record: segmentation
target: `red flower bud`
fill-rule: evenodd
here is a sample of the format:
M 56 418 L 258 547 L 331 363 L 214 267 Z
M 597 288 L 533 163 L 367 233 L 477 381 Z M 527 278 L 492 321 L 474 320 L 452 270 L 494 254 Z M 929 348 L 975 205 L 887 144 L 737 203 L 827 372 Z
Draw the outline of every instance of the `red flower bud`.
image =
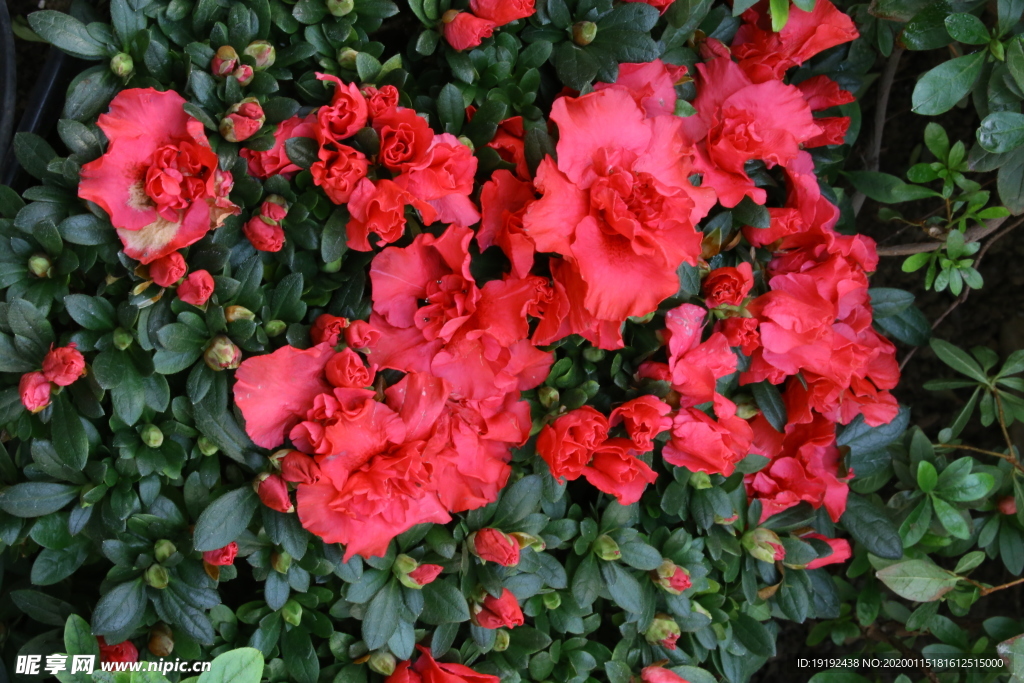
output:
M 42 362 L 42 371 L 47 380 L 59 386 L 69 386 L 85 373 L 85 360 L 83 356 L 76 348 L 76 344 L 72 342 L 68 346 L 53 348 L 47 353 Z
M 497 529 L 485 528 L 474 533 L 470 540 L 470 550 L 482 560 L 494 562 L 503 566 L 512 566 L 518 564 L 520 557 L 520 548 L 518 542 L 510 536 Z
M 108 645 L 102 635 L 97 637 L 97 642 L 99 646 L 100 658 L 100 662 L 121 662 L 132 663 L 138 661 L 139 654 L 135 645 L 130 641 L 126 640 L 120 643 L 113 645 Z
M 205 305 L 214 292 L 215 284 L 213 278 L 207 270 L 196 270 L 189 274 L 178 287 L 177 292 L 178 297 L 186 303 L 196 306 L 201 306 Z
M 249 138 L 261 129 L 265 121 L 265 114 L 257 100 L 253 98 L 247 98 L 229 108 L 227 114 L 221 121 L 219 129 L 222 136 L 230 142 L 241 142 Z
M 310 330 L 310 337 L 314 344 L 326 343 L 332 346 L 336 346 L 339 342 L 340 337 L 349 325 L 349 321 L 345 318 L 331 315 L 326 313 L 319 316 Z
M 431 564 L 421 564 L 407 575 L 418 585 L 423 586 L 432 583 L 440 574 L 443 570 L 443 566 Z
M 241 64 L 231 73 L 242 86 L 248 86 L 253 80 L 255 73 L 252 66 L 245 64 Z
M 475 605 L 472 619 L 475 624 L 483 628 L 494 629 L 502 627 L 511 628 L 524 624 L 524 617 L 515 595 L 510 590 L 505 588 L 500 598 L 496 598 L 488 594 L 482 602 Z
M 239 56 L 234 48 L 230 46 L 221 46 L 217 51 L 211 62 L 211 71 L 213 75 L 225 78 L 237 69 Z
M 301 484 L 315 484 L 321 479 L 321 470 L 315 459 L 301 452 L 293 450 L 288 452 L 280 462 L 281 475 L 286 481 Z
M 184 276 L 188 270 L 184 258 L 180 252 L 175 251 L 152 262 L 149 267 L 149 274 L 154 283 L 162 287 L 168 287 L 172 285 Z
M 224 566 L 233 564 L 234 560 L 237 555 L 238 547 L 236 542 L 231 542 L 230 544 L 218 549 L 203 552 L 203 559 L 207 564 L 215 566 Z
M 1017 508 L 1014 495 L 1004 497 L 999 500 L 997 506 L 1000 513 L 1004 515 L 1015 515 L 1017 512 Z
M 22 375 L 19 384 L 19 392 L 21 401 L 25 408 L 35 414 L 50 405 L 51 384 L 42 372 L 35 371 Z
M 256 491 L 263 504 L 270 508 L 279 512 L 288 513 L 294 512 L 294 507 L 289 495 L 287 483 L 281 475 L 264 473 L 256 480 Z

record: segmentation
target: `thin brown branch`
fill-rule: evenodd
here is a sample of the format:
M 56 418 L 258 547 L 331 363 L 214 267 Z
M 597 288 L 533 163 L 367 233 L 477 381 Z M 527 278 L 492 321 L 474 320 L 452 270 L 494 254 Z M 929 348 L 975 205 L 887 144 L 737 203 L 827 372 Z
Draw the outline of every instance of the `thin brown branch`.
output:
M 980 591 L 981 596 L 986 596 L 992 593 L 1024 583 L 1024 578 L 1021 578 L 1001 585 L 984 588 Z
M 1010 455 L 1016 460 L 1016 449 L 1007 428 L 1007 424 L 1002 400 L 999 391 L 993 391 L 997 408 L 998 419 L 1005 442 L 1006 441 Z
M 897 46 L 893 50 L 888 59 L 879 80 L 877 100 L 874 119 L 874 125 L 871 143 L 865 161 L 866 170 L 877 171 L 879 166 L 889 98 L 903 49 Z M 866 199 L 865 195 L 858 190 L 851 199 L 854 215 L 859 213 Z
M 977 270 L 987 252 L 995 242 L 1014 229 L 1024 223 L 1024 216 L 1004 228 L 989 239 L 978 252 L 973 267 Z M 966 287 L 953 303 L 934 321 L 931 327 L 933 331 L 959 306 L 965 302 L 970 294 L 971 288 Z M 907 363 L 913 358 L 919 347 L 913 347 L 906 355 L 899 364 L 899 370 L 902 372 Z M 984 229 L 988 229 L 988 223 L 997 222 L 994 229 L 999 227 L 1005 220 L 1005 218 L 989 220 Z M 971 238 L 971 230 L 968 230 L 965 240 Z
M 961 444 L 960 445 L 950 444 L 933 444 L 933 447 L 950 449 L 955 450 L 965 450 L 997 457 L 1006 460 L 1016 468 L 1024 474 L 1024 468 L 1016 458 L 1012 454 L 1006 454 Z
M 905 256 L 937 250 L 946 244 L 944 239 L 931 242 L 916 243 L 878 248 L 878 256 Z M 1003 217 L 987 220 L 985 224 L 973 227 L 967 230 L 964 236 L 965 242 L 972 242 L 979 241 L 996 231 L 1007 219 Z

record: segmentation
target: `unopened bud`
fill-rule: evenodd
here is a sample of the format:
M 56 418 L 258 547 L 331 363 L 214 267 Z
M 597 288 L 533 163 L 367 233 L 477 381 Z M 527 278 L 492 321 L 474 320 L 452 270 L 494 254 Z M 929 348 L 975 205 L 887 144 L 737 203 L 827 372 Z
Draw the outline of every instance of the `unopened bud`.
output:
M 261 129 L 266 119 L 264 111 L 256 98 L 246 98 L 229 108 L 220 123 L 219 131 L 224 138 L 230 142 L 241 142 L 250 138 Z
M 157 657 L 167 657 L 172 654 L 174 647 L 174 642 L 172 629 L 166 624 L 162 622 L 159 622 L 151 628 L 148 646 L 150 653 Z
M 681 634 L 681 630 L 678 624 L 669 615 L 658 613 L 654 618 L 644 635 L 647 641 L 653 645 L 660 645 L 665 648 L 671 650 L 676 649 L 676 642 Z
M 154 556 L 157 562 L 161 563 L 165 561 L 175 553 L 177 549 L 172 541 L 165 539 L 161 539 L 154 546 Z
M 562 602 L 562 600 L 559 593 L 555 592 L 543 594 L 542 601 L 546 609 L 551 610 L 555 610 L 559 608 Z
M 495 642 L 492 649 L 496 652 L 502 652 L 508 649 L 510 642 L 510 635 L 508 631 L 504 629 L 498 629 L 495 635 Z
M 118 53 L 110 60 L 110 68 L 113 73 L 119 77 L 124 78 L 128 77 L 134 69 L 134 65 L 132 57 L 126 53 Z
M 655 570 L 651 572 L 651 578 L 657 585 L 667 592 L 673 595 L 679 595 L 692 586 L 689 572 L 668 559 L 664 559 L 661 565 Z
M 558 389 L 548 386 L 543 386 L 539 388 L 537 393 L 538 399 L 541 404 L 545 409 L 549 409 L 560 401 L 560 395 Z
M 370 670 L 385 676 L 391 676 L 395 671 L 397 664 L 396 658 L 389 652 L 381 650 L 377 650 L 372 653 L 369 658 L 368 663 Z
M 204 360 L 211 369 L 218 371 L 228 369 L 235 369 L 241 364 L 242 352 L 227 336 L 219 335 L 211 340 L 204 353 Z
M 214 76 L 225 78 L 233 73 L 238 66 L 238 61 L 239 57 L 235 49 L 231 46 L 225 45 L 217 50 L 211 62 L 211 71 Z
M 130 347 L 134 340 L 132 333 L 122 328 L 118 327 L 114 332 L 112 336 L 113 345 L 120 350 L 125 350 Z
M 326 4 L 329 12 L 332 16 L 339 17 L 345 16 L 351 13 L 355 8 L 354 0 L 327 0 Z
M 273 45 L 269 42 L 265 40 L 258 40 L 250 43 L 244 50 L 244 54 L 253 58 L 256 62 L 255 67 L 255 71 L 261 71 L 273 66 L 276 60 L 276 51 Z
M 247 86 L 252 83 L 255 73 L 253 67 L 247 64 L 240 64 L 230 75 L 234 76 L 241 86 Z
M 471 139 L 465 136 L 458 136 L 457 141 L 466 147 L 471 151 L 475 151 L 475 146 Z
M 214 455 L 218 452 L 219 448 L 211 439 L 201 435 L 197 441 L 197 445 L 201 453 L 205 456 L 210 456 Z
M 281 574 L 287 574 L 292 563 L 292 556 L 287 552 L 282 550 L 281 552 L 272 554 L 271 559 L 271 564 L 274 570 Z
M 512 532 L 508 535 L 516 540 L 521 549 L 529 548 L 535 552 L 543 552 L 546 548 L 546 542 L 540 537 L 524 532 Z
M 268 322 L 264 325 L 264 329 L 268 337 L 276 337 L 285 332 L 288 324 L 280 320 L 273 320 Z
M 28 265 L 29 271 L 35 276 L 39 278 L 49 278 L 51 273 L 52 265 L 52 261 L 46 255 L 38 254 L 29 258 Z
M 602 349 L 594 347 L 586 347 L 582 353 L 584 359 L 592 363 L 596 363 L 602 361 L 606 356 L 606 351 Z
M 224 312 L 226 321 L 230 323 L 240 320 L 255 320 L 256 316 L 254 312 L 240 305 L 231 305 L 226 307 Z
M 152 424 L 146 424 L 142 429 L 140 433 L 143 442 L 150 448 L 159 448 L 164 443 L 164 435 L 160 428 Z
M 603 534 L 596 539 L 594 543 L 594 553 L 601 559 L 607 561 L 612 561 L 621 558 L 621 552 L 619 546 L 610 536 Z
M 301 623 L 302 613 L 302 606 L 293 599 L 289 599 L 281 609 L 282 618 L 289 624 L 293 626 L 297 626 Z
M 340 271 L 342 264 L 342 260 L 341 258 L 335 260 L 321 265 L 320 268 L 321 271 L 327 273 L 336 273 Z
M 338 61 L 340 66 L 345 69 L 352 70 L 356 70 L 356 62 L 359 52 L 351 48 L 344 48 L 338 52 Z
M 586 21 L 580 21 L 573 25 L 572 30 L 573 42 L 580 46 L 586 46 L 593 42 L 597 34 L 598 27 L 594 22 Z
M 165 567 L 159 564 L 152 564 L 146 571 L 144 576 L 145 581 L 148 585 L 157 589 L 165 589 L 169 583 L 169 575 Z
M 700 471 L 692 473 L 689 479 L 689 485 L 695 489 L 701 490 L 704 489 L 708 489 L 712 487 L 712 483 L 710 479 L 710 475 L 705 472 Z
M 1008 495 L 1000 499 L 997 504 L 997 507 L 1000 513 L 1004 515 L 1015 515 L 1017 512 L 1017 508 L 1014 496 Z
M 777 534 L 770 529 L 759 527 L 745 533 L 741 539 L 741 545 L 755 559 L 770 563 L 784 559 L 785 551 Z

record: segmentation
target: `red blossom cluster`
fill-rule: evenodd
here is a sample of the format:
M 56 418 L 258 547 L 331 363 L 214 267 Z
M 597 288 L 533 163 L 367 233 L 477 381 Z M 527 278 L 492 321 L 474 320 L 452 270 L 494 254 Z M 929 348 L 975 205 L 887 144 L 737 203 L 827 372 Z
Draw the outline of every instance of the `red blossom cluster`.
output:
M 69 386 L 86 373 L 84 356 L 76 349 L 76 343 L 72 342 L 66 346 L 55 348 L 51 347 L 43 359 L 41 370 L 24 373 L 19 382 L 19 394 L 21 402 L 26 409 L 34 413 L 42 411 L 51 404 L 51 396 L 54 385 L 61 387 Z

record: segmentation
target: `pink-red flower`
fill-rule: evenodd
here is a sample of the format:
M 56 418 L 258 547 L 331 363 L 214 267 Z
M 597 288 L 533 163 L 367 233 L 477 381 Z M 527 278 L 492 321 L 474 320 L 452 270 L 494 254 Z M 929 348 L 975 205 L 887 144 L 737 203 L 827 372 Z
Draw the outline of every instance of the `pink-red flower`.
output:
M 512 566 L 518 564 L 520 557 L 520 549 L 518 541 L 514 538 L 497 529 L 491 528 L 485 528 L 475 532 L 472 542 L 471 551 L 482 560 L 492 562 L 504 566 Z
M 310 168 L 314 183 L 323 189 L 333 203 L 341 205 L 348 203 L 358 184 L 366 177 L 369 166 L 365 155 L 350 146 L 342 144 L 329 144 L 321 147 L 318 153 L 318 161 L 314 162 Z
M 753 279 L 752 268 L 749 263 L 743 262 L 737 267 L 724 267 L 713 270 L 702 283 L 706 306 L 713 308 L 724 305 L 729 306 L 738 306 L 742 304 L 753 287 Z
M 393 674 L 386 679 L 385 683 L 500 683 L 499 677 L 487 674 L 481 674 L 466 666 L 454 663 L 438 662 L 434 660 L 427 648 L 417 645 L 420 655 L 415 664 L 408 661 L 400 662 Z
M 460 51 L 469 49 L 479 46 L 483 39 L 491 37 L 497 25 L 492 21 L 478 17 L 469 12 L 462 12 L 455 10 L 449 10 L 442 18 L 442 31 L 445 39 L 453 49 Z
M 207 564 L 215 566 L 224 566 L 233 564 L 238 551 L 238 546 L 236 542 L 232 542 L 225 546 L 215 550 L 205 551 L 203 554 L 203 559 Z
M 281 475 L 265 473 L 258 478 L 256 488 L 258 496 L 264 505 L 279 512 L 288 513 L 295 511 L 290 497 L 286 481 Z
M 331 104 L 318 108 L 316 133 L 318 141 L 322 146 L 330 144 L 337 146 L 367 125 L 369 111 L 366 99 L 354 83 L 345 84 L 337 77 L 329 74 L 317 73 L 317 79 L 335 84 Z
M 71 342 L 68 346 L 52 348 L 48 351 L 42 362 L 42 373 L 48 381 L 61 387 L 70 385 L 85 374 L 85 360 L 82 354 L 77 350 L 75 342 Z
M 584 406 L 558 417 L 551 425 L 546 425 L 539 434 L 536 447 L 537 452 L 547 463 L 553 476 L 560 479 L 574 480 L 583 474 L 585 467 L 589 464 L 595 449 L 607 439 L 609 427 L 608 418 L 590 406 Z
M 532 16 L 535 12 L 535 5 L 534 0 L 470 0 L 470 8 L 473 14 L 481 18 L 492 22 L 497 26 L 503 26 L 514 21 Z
M 215 282 L 209 272 L 205 270 L 194 270 L 178 285 L 177 294 L 182 301 L 195 306 L 204 306 L 215 291 Z
M 281 175 L 287 178 L 292 178 L 301 168 L 290 161 L 285 149 L 285 144 L 288 139 L 299 137 L 310 138 L 316 138 L 317 117 L 315 112 L 303 117 L 292 117 L 278 124 L 274 132 L 274 146 L 268 151 L 257 151 L 246 148 L 240 149 L 239 154 L 248 161 L 248 170 L 250 174 L 260 179 L 266 179 L 276 175 Z
M 19 394 L 22 405 L 33 414 L 39 412 L 51 404 L 52 385 L 43 372 L 33 371 L 22 375 L 19 382 Z
M 111 102 L 109 112 L 101 115 L 97 123 L 110 142 L 105 155 L 82 166 L 79 196 L 97 204 L 107 212 L 123 244 L 127 255 L 146 264 L 200 240 L 209 230 L 219 227 L 229 215 L 237 214 L 240 210 L 227 198 L 232 186 L 232 174 L 219 170 L 217 154 L 210 147 L 201 122 L 190 117 L 183 109 L 185 99 L 173 91 L 161 92 L 148 88 L 122 90 Z
M 114 645 L 108 645 L 103 636 L 97 636 L 97 643 L 99 647 L 100 662 L 121 662 L 128 663 L 137 662 L 139 657 L 139 652 L 135 645 L 128 639 Z
M 169 287 L 182 278 L 187 273 L 187 267 L 184 258 L 180 252 L 175 251 L 152 262 L 149 269 L 150 276 L 156 285 L 163 287 Z
M 480 627 L 491 629 L 502 628 L 500 627 L 511 628 L 524 624 L 524 617 L 516 597 L 509 589 L 505 588 L 499 598 L 488 594 L 482 602 L 474 605 L 472 615 L 473 622 Z
M 609 425 L 614 426 L 623 423 L 635 449 L 640 452 L 646 452 L 652 450 L 654 446 L 654 438 L 671 427 L 673 421 L 669 415 L 671 407 L 663 401 L 652 395 L 645 395 L 626 402 L 613 410 L 609 419 Z
M 594 451 L 589 465 L 583 469 L 582 473 L 589 483 L 602 492 L 615 496 L 621 505 L 631 505 L 639 500 L 647 485 L 655 481 L 658 475 L 642 460 L 637 455 L 630 440 L 622 438 L 612 438 L 599 445 Z

